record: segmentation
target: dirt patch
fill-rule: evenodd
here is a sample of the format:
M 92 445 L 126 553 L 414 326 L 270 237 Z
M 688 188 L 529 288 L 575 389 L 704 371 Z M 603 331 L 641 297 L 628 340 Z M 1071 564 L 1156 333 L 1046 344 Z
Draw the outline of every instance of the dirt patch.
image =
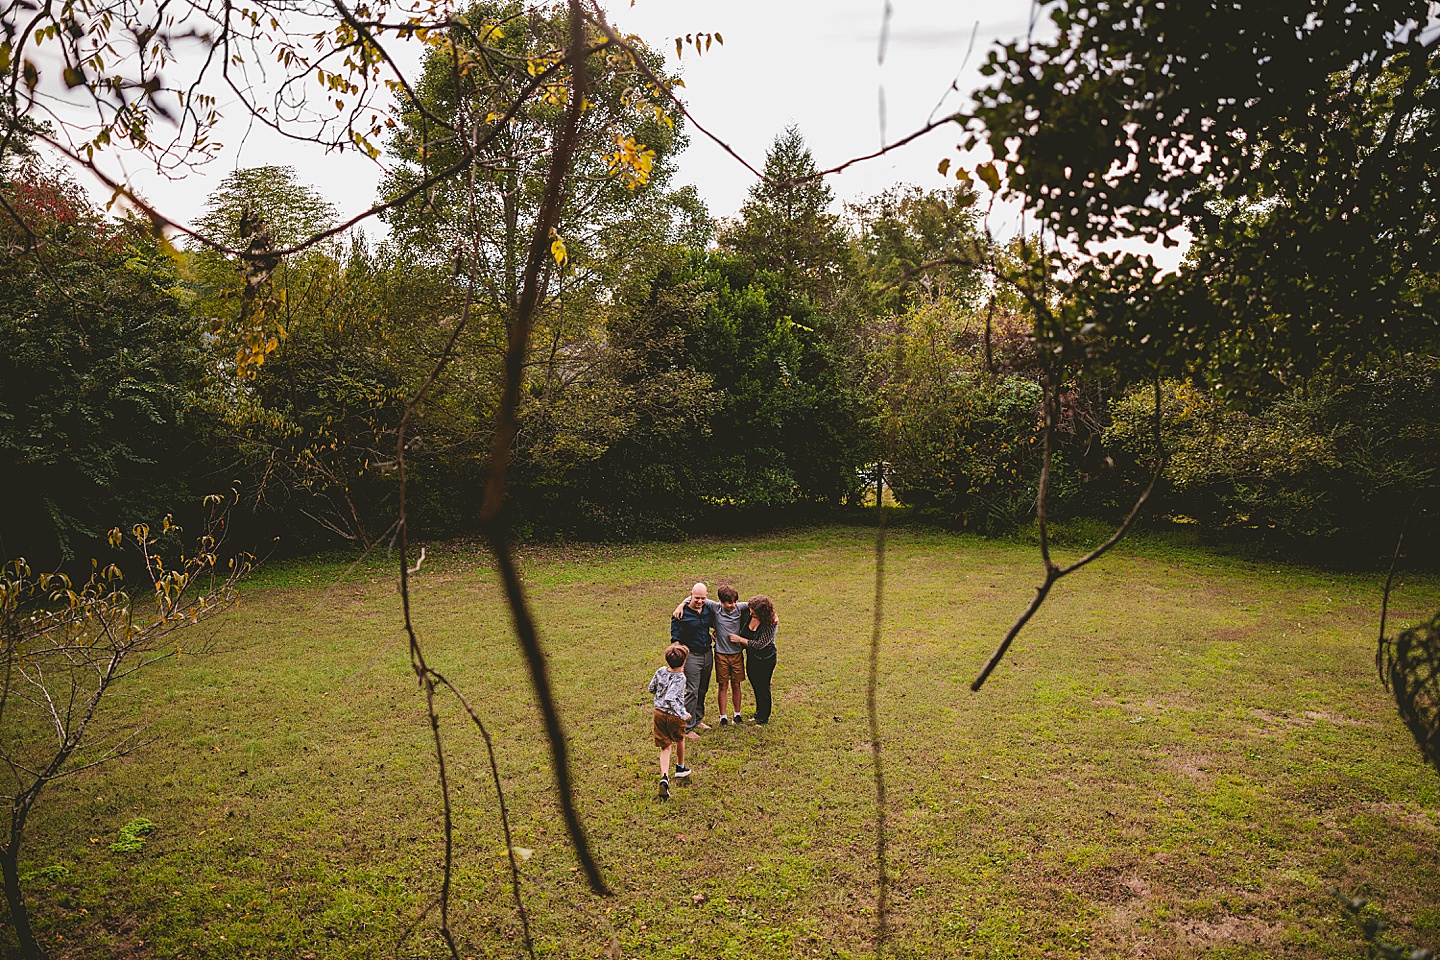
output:
M 1268 727 L 1290 728 L 1295 727 L 1308 727 L 1322 721 L 1337 725 L 1359 727 L 1374 727 L 1371 723 L 1355 719 L 1333 712 L 1310 710 L 1297 713 L 1283 712 L 1277 713 L 1259 708 L 1252 708 L 1250 714 Z
M 1321 720 L 1338 725 L 1362 727 L 1373 727 L 1374 724 L 1330 712 L 1320 711 L 1305 711 L 1303 716 L 1312 722 Z
M 1228 945 L 1241 945 L 1257 947 L 1267 946 L 1275 941 L 1283 930 L 1280 924 L 1271 923 L 1254 916 L 1223 915 L 1215 918 L 1180 921 L 1175 927 L 1178 939 L 1187 946 L 1199 950 Z
M 814 689 L 806 684 L 787 687 L 777 698 L 783 703 L 808 703 L 812 702 L 811 694 Z
M 1363 809 L 1386 820 L 1434 832 L 1440 832 L 1440 811 L 1424 808 L 1414 803 L 1404 802 L 1371 802 L 1363 805 Z
M 1216 765 L 1215 759 L 1205 754 L 1194 753 L 1167 756 L 1162 761 L 1162 766 L 1174 773 L 1180 774 L 1200 786 L 1207 786 L 1212 782 Z

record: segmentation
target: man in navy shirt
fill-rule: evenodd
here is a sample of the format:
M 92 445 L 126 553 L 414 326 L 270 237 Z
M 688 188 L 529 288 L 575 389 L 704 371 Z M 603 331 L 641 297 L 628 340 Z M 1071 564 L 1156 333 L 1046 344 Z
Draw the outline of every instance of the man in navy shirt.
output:
M 717 626 L 713 608 L 707 604 L 708 589 L 705 583 L 696 583 L 692 588 L 689 601 L 685 603 L 680 617 L 671 619 L 671 641 L 685 645 L 689 652 L 684 665 L 686 684 L 686 707 L 690 715 L 687 725 L 687 738 L 698 739 L 696 728 L 707 730 L 711 727 L 702 722 L 713 668 L 712 635 Z

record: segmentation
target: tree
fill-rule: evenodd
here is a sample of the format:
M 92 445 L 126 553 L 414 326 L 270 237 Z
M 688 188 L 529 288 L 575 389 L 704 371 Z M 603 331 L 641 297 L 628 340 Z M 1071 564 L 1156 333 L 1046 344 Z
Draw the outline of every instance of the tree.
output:
M 368 547 L 394 483 L 378 466 L 394 459 L 385 433 L 395 429 L 409 384 L 404 370 L 418 359 L 426 309 L 437 299 L 422 292 L 429 285 L 414 275 L 414 261 L 385 246 L 374 250 L 361 236 L 348 242 L 329 241 L 277 259 L 263 287 L 263 322 L 242 324 L 240 317 L 249 286 L 245 259 L 194 243 L 184 258 L 194 311 L 208 322 L 218 351 L 217 375 L 227 399 L 216 444 L 226 449 L 212 453 L 210 469 L 241 477 L 252 520 L 284 533 L 291 546 L 308 542 L 312 523 L 326 539 L 337 537 Z M 334 209 L 287 166 L 240 169 L 226 178 L 211 197 L 200 227 L 229 247 L 243 246 L 242 221 L 264 230 L 274 245 L 287 246 L 330 226 Z M 396 322 L 396 309 L 411 322 Z
M 521 96 L 561 55 L 568 19 L 563 12 L 493 2 L 473 4 L 450 31 L 447 44 L 430 52 L 413 95 L 401 100 L 389 149 L 398 165 L 381 190 L 388 197 L 405 194 L 424 181 L 428 171 L 454 161 L 469 135 L 488 139 L 469 176 L 434 187 L 386 214 L 399 241 L 439 265 L 475 262 L 474 293 L 478 310 L 502 321 L 519 305 L 526 249 L 564 113 L 564 85 L 549 79 L 529 101 Z M 571 186 L 560 204 L 553 236 L 555 257 L 546 267 L 541 314 L 548 317 L 563 286 L 571 299 L 586 297 L 597 270 L 623 260 L 649 237 L 669 233 L 675 211 L 694 205 L 693 193 L 673 196 L 668 189 L 676 154 L 685 147 L 680 117 L 663 91 L 637 73 L 628 52 L 608 47 L 587 55 L 588 101 L 579 125 Z M 657 71 L 663 60 L 640 45 L 635 54 Z M 599 46 L 604 38 L 588 27 L 588 41 Z
M 983 245 L 980 241 L 975 190 L 967 185 L 928 191 L 915 186 L 895 187 L 869 199 L 848 206 L 858 229 L 859 271 L 866 285 L 865 298 L 876 313 L 894 314 L 920 299 L 919 294 L 965 300 L 982 294 L 986 277 Z
M 1019 199 L 1043 226 L 1039 244 L 1022 249 L 1022 268 L 1011 275 L 1027 302 L 1046 363 L 1045 436 L 1037 500 L 1044 582 L 975 682 L 977 689 L 1057 580 L 1094 559 L 1119 540 L 1157 486 L 1165 457 L 1160 441 L 1163 375 L 1191 376 L 1218 383 L 1233 396 L 1259 398 L 1311 372 L 1435 346 L 1435 211 L 1436 37 L 1422 3 L 1388 3 L 1359 7 L 1320 2 L 1296 9 L 1263 4 L 1177 5 L 1140 0 L 1113 6 L 1066 0 L 1049 7 L 1057 31 L 1051 39 L 1017 41 L 992 51 L 982 71 L 993 80 L 979 92 L 967 146 L 986 145 L 994 158 L 973 172 L 999 195 Z M 1115 537 L 1071 567 L 1059 567 L 1049 555 L 1045 518 L 1060 386 L 1068 372 L 1105 373 L 1125 385 L 1151 381 L 1156 458 L 1150 481 Z M 1165 274 L 1148 255 L 1101 253 L 1100 244 L 1142 241 L 1176 242 L 1171 233 L 1183 225 L 1196 235 L 1190 256 L 1179 274 Z
M 0 878 L 22 957 L 37 960 L 47 955 L 32 932 L 19 871 L 19 859 L 29 818 L 39 798 L 49 785 L 143 746 L 143 727 L 111 741 L 93 736 L 92 725 L 111 689 L 133 673 L 183 653 L 177 634 L 227 608 L 234 600 L 236 586 L 250 568 L 249 557 L 222 559 L 218 552 L 224 525 L 223 499 L 217 496 L 205 498 L 212 512 L 190 555 L 172 552 L 181 532 L 166 517 L 159 531 L 138 523 L 127 537 L 117 527 L 108 533 L 112 549 L 128 544 L 148 577 L 148 596 L 130 594 L 117 563 L 100 567 L 79 587 L 63 574 L 36 574 L 23 558 L 6 561 L 0 572 L 0 758 L 10 777 L 3 799 L 9 806 L 9 824 L 0 847 Z
M 143 223 L 103 219 L 68 177 L 28 161 L 9 172 L 0 184 L 0 199 L 23 220 L 0 217 L 0 245 L 8 251 L 0 265 L 0 335 L 7 346 L 0 360 L 0 472 L 5 476 L 9 507 L 0 512 L 0 545 L 12 557 L 23 553 L 46 565 L 69 559 L 116 522 L 131 524 L 190 498 L 193 459 L 184 453 L 187 444 L 208 432 L 211 412 L 204 330 L 182 303 L 174 260 Z
M 716 408 L 709 422 L 714 445 L 735 452 L 726 456 L 687 454 L 696 464 L 706 497 L 717 504 L 772 510 L 798 504 L 838 504 L 857 493 L 859 465 L 866 460 L 866 447 L 860 429 L 862 410 L 858 385 L 846 377 L 847 361 L 824 332 L 825 318 L 791 288 L 780 274 L 757 269 L 749 260 L 722 253 L 694 251 L 685 263 L 658 275 L 646 311 L 660 329 L 673 328 L 683 331 L 683 349 L 676 360 L 681 366 L 704 374 L 718 393 Z
M 796 295 L 808 297 L 814 306 L 825 306 L 845 281 L 845 273 L 852 263 L 851 241 L 834 209 L 834 194 L 828 184 L 818 176 L 814 159 L 797 126 L 792 125 L 774 140 L 765 157 L 764 178 L 753 184 L 735 222 L 720 232 L 720 247 L 750 261 L 759 269 L 779 274 Z
M 1311 377 L 1267 403 L 1240 409 L 1227 405 L 1219 390 L 1202 388 L 1191 382 L 1165 381 L 1164 392 L 1163 440 L 1171 455 L 1162 500 L 1166 512 L 1187 516 L 1213 529 L 1243 530 L 1273 546 L 1305 549 L 1310 555 L 1364 563 L 1393 549 L 1395 531 L 1407 525 L 1418 551 L 1431 551 L 1435 519 L 1426 514 L 1407 517 L 1418 503 L 1434 502 L 1440 477 L 1440 380 L 1433 361 L 1413 360 L 1356 372 Z M 1133 483 L 1154 454 L 1149 391 L 1139 387 L 1116 401 L 1105 441 Z
M 993 52 L 983 70 L 992 81 L 979 92 L 971 143 L 983 140 L 1004 165 L 1005 191 L 1024 200 L 1054 238 L 1067 244 L 1074 277 L 1063 286 L 1073 306 L 1047 319 L 1038 332 L 1062 351 L 1121 354 L 1208 377 L 1238 392 L 1256 392 L 1324 367 L 1433 348 L 1438 339 L 1435 183 L 1440 176 L 1435 144 L 1440 131 L 1437 37 L 1424 2 L 1387 2 L 1357 7 L 1321 1 L 1294 7 L 1242 2 L 1224 6 L 1141 2 L 1109 5 L 1070 0 L 1049 7 L 1057 34 L 1050 40 L 1014 42 Z M 1195 236 L 1186 267 L 1173 276 L 1134 254 L 1085 257 L 1099 243 L 1130 240 L 1167 241 L 1182 226 Z M 1059 243 L 1046 256 L 1061 257 Z

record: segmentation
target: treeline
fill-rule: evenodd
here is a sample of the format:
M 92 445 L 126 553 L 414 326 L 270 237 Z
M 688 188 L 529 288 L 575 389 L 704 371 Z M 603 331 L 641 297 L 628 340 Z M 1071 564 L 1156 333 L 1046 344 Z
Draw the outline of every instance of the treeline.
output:
M 685 145 L 682 119 L 658 91 L 638 90 L 597 56 L 585 121 L 595 131 L 576 158 L 529 349 L 510 493 L 516 535 L 600 539 L 668 537 L 865 504 L 880 465 L 897 500 L 942 523 L 993 535 L 1032 523 L 1040 452 L 1041 368 L 1024 299 L 993 278 L 1016 251 L 984 237 L 971 187 L 900 188 L 840 211 L 795 128 L 779 137 L 737 217 L 715 223 L 691 188 L 673 187 L 674 158 Z M 0 287 L 0 474 L 6 478 L 0 552 L 42 567 L 93 553 L 110 528 L 186 513 L 207 493 L 231 490 L 233 535 L 245 547 L 281 539 L 283 550 L 384 543 L 396 521 L 396 431 L 406 406 L 443 357 L 448 359 L 408 429 L 410 536 L 449 537 L 475 530 L 500 389 L 506 324 L 513 314 L 560 108 L 540 101 L 514 115 L 490 142 L 496 161 L 391 208 L 385 241 L 345 233 L 256 267 L 222 250 L 292 247 L 334 225 L 334 209 L 284 166 L 236 171 L 213 195 L 200 231 L 215 244 L 169 245 L 143 221 L 105 216 L 69 181 L 31 158 L 3 170 Z M 1272 545 L 1375 556 L 1405 521 L 1432 532 L 1440 459 L 1440 385 L 1435 351 L 1224 397 L 1197 381 L 1159 383 L 1168 470 L 1152 517 L 1254 536 Z M 1094 369 L 1064 389 L 1051 506 L 1059 518 L 1124 514 L 1158 453 L 1150 414 L 1157 385 Z M 431 54 L 415 96 L 396 111 L 383 199 L 405 196 L 447 158 L 428 128 L 484 112 L 452 95 L 458 44 Z M 556 26 L 537 13 L 501 39 L 520 57 Z

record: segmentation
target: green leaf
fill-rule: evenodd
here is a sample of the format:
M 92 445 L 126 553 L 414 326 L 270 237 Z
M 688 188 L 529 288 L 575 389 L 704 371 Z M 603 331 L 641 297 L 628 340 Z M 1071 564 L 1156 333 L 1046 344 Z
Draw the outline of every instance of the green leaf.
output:
M 999 192 L 1001 180 L 998 172 L 993 162 L 988 161 L 977 166 L 974 173 L 981 179 L 992 192 Z

